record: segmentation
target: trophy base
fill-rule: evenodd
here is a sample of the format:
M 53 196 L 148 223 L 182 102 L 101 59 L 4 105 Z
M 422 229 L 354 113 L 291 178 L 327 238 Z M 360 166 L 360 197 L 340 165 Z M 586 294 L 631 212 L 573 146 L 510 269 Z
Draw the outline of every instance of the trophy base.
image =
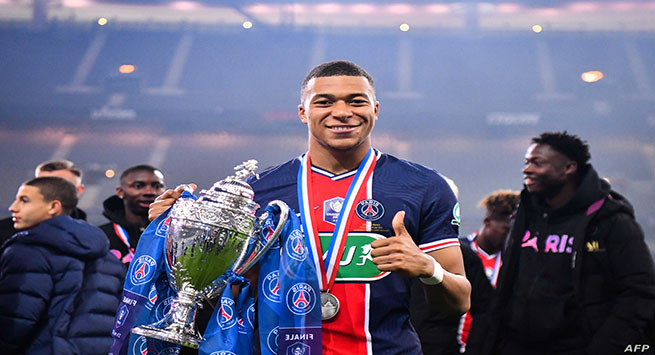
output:
M 132 329 L 131 332 L 135 334 L 188 347 L 198 349 L 203 337 L 195 329 L 195 317 L 197 308 L 202 307 L 201 304 L 195 301 L 195 293 L 184 289 L 178 292 L 178 296 L 172 303 L 169 311 L 164 318 L 157 322 L 150 325 L 143 325 Z
M 156 328 L 152 326 L 140 326 L 132 329 L 132 333 L 143 336 L 176 344 L 195 349 L 198 349 L 202 338 L 197 334 L 191 334 L 179 333 L 176 331 L 165 329 Z

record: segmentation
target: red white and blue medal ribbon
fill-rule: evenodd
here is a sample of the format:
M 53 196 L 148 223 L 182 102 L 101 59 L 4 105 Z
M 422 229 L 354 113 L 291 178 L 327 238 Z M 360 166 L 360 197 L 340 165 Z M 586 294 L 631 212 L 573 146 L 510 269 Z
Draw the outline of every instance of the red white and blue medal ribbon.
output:
M 113 227 L 116 234 L 122 242 L 126 245 L 128 252 L 129 253 L 122 258 L 121 262 L 126 263 L 131 261 L 134 255 L 134 248 L 131 247 L 129 241 L 129 237 L 127 232 L 123 227 L 116 223 L 113 223 Z
M 333 287 L 346 243 L 349 227 L 352 220 L 356 199 L 362 189 L 366 189 L 376 164 L 376 155 L 373 148 L 369 148 L 368 153 L 360 164 L 346 195 L 333 232 L 328 249 L 324 259 L 319 236 L 317 224 L 314 220 L 311 180 L 311 161 L 308 153 L 303 156 L 298 176 L 298 195 L 302 226 L 308 242 L 311 256 L 316 266 L 320 289 L 325 292 L 329 292 Z

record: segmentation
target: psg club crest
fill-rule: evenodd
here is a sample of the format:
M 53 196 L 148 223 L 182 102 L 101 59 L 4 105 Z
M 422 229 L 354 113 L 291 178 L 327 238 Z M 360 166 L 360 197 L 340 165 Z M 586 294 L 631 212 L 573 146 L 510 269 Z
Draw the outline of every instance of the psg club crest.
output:
M 142 255 L 132 262 L 132 271 L 130 275 L 130 280 L 133 285 L 137 286 L 149 282 L 153 277 L 155 273 L 157 263 L 154 258 L 148 255 Z
M 148 295 L 148 302 L 146 302 L 145 306 L 148 310 L 152 310 L 158 298 L 157 290 L 154 284 L 153 284 L 150 291 Z
M 248 309 L 247 311 L 247 315 L 246 317 L 250 328 L 254 328 L 255 310 L 255 305 L 253 304 L 251 304 Z
M 217 315 L 217 321 L 219 325 L 222 329 L 227 329 L 232 327 L 236 324 L 237 320 L 235 316 L 234 304 L 233 300 L 222 296 L 221 301 L 221 307 Z
M 155 233 L 156 236 L 161 237 L 166 237 L 167 232 L 169 228 L 171 220 L 171 216 L 161 221 L 157 227 Z
M 262 283 L 263 293 L 266 298 L 272 302 L 276 303 L 280 303 L 280 296 L 279 291 L 280 293 L 279 276 L 279 271 L 276 270 L 266 275 L 266 276 Z
M 277 345 L 279 332 L 279 327 L 276 326 L 276 327 L 272 329 L 269 333 L 267 337 L 267 345 L 270 351 L 275 354 L 277 353 L 278 347 Z
M 304 261 L 307 257 L 306 249 L 302 237 L 300 230 L 294 230 L 288 238 L 286 242 L 286 246 L 285 250 L 289 257 L 297 261 Z
M 384 209 L 383 204 L 373 199 L 367 199 L 359 202 L 355 208 L 355 211 L 358 217 L 365 221 L 375 221 L 381 218 L 384 214 Z
M 343 207 L 344 199 L 340 197 L 337 197 L 324 201 L 323 206 L 323 220 L 328 223 L 332 224 L 336 224 L 337 221 L 342 208 Z
M 307 283 L 302 282 L 294 285 L 288 292 L 286 298 L 287 308 L 293 313 L 297 315 L 304 315 L 310 313 L 315 306 L 317 298 L 314 289 Z
M 139 336 L 133 345 L 133 354 L 147 354 L 148 352 L 148 345 L 145 337 L 143 336 Z
M 165 299 L 160 303 L 157 306 L 155 310 L 155 316 L 157 320 L 159 320 L 163 319 L 165 315 L 169 312 L 171 305 L 175 297 L 172 296 Z

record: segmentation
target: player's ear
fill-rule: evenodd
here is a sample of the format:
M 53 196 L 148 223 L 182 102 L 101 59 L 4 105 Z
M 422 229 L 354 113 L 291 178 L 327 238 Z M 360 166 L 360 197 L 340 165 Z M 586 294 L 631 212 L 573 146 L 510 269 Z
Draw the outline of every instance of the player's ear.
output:
M 306 124 L 307 124 L 307 119 L 306 112 L 305 108 L 303 104 L 299 104 L 301 105 L 298 105 L 298 115 L 303 123 Z
M 54 200 L 49 202 L 48 203 L 48 210 L 47 212 L 50 217 L 53 217 L 61 215 L 63 213 L 63 209 L 62 204 L 59 200 Z

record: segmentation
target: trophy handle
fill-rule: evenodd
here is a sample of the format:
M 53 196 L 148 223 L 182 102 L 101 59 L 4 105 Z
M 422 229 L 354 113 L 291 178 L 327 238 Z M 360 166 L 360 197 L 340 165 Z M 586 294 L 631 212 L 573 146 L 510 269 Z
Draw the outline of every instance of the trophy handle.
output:
M 274 205 L 280 208 L 280 215 L 278 224 L 275 229 L 272 235 L 267 242 L 256 254 L 251 257 L 241 266 L 235 271 L 235 274 L 242 275 L 246 273 L 272 246 L 275 241 L 281 233 L 285 225 L 288 218 L 289 213 L 289 209 L 288 205 L 284 202 L 280 200 L 275 200 L 270 202 L 269 202 L 268 206 Z

